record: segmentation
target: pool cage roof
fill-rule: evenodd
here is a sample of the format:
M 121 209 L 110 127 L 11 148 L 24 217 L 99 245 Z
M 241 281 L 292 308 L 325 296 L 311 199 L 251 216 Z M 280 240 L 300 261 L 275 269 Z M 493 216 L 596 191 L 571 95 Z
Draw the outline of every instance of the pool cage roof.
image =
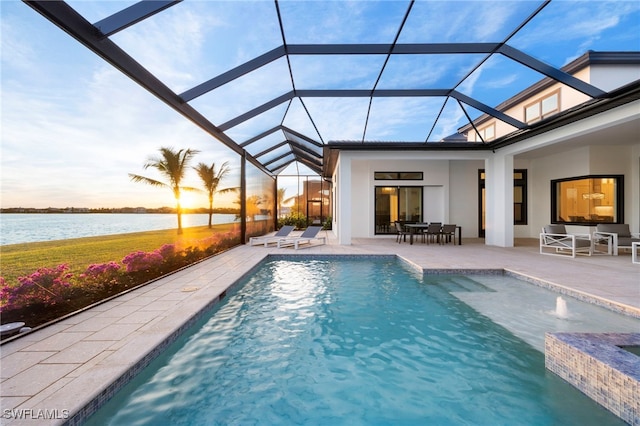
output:
M 404 149 L 494 149 L 498 141 L 467 142 L 459 136 L 460 128 L 478 130 L 474 123 L 481 117 L 494 117 L 512 126 L 514 134 L 536 129 L 494 107 L 542 79 L 551 79 L 598 100 L 612 95 L 571 75 L 562 68 L 570 58 L 560 56 L 558 47 L 567 47 L 579 57 L 580 41 L 569 32 L 584 23 L 585 16 L 577 8 L 591 8 L 593 4 L 543 1 L 459 1 L 449 2 L 419 1 L 309 2 L 287 1 L 222 2 L 214 1 L 68 2 L 47 0 L 24 2 L 216 139 L 272 175 L 277 175 L 295 161 L 322 175 L 325 148 L 330 143 Z M 151 37 L 152 31 L 160 28 L 164 37 Z M 163 49 L 173 54 L 157 55 Z

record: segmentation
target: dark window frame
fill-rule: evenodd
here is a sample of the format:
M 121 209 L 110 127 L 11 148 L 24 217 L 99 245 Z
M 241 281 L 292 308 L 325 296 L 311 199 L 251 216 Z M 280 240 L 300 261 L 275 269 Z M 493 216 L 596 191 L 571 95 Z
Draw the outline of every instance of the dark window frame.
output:
M 377 216 L 378 214 L 377 208 L 378 198 L 377 190 L 380 188 L 395 188 L 398 192 L 398 212 L 400 212 L 400 190 L 407 188 L 420 188 L 420 207 L 418 220 L 407 220 L 407 218 L 402 219 L 398 218 L 398 221 L 402 223 L 414 223 L 422 221 L 424 213 L 424 186 L 414 185 L 374 185 L 374 235 L 380 235 L 395 234 L 396 232 L 393 226 L 393 221 L 389 221 L 388 227 L 384 224 L 380 224 Z
M 379 180 L 400 180 L 415 181 L 419 181 L 424 180 L 424 172 L 414 171 L 391 172 L 383 171 L 375 171 L 374 174 L 374 180 L 378 181 Z M 406 175 L 409 174 L 414 174 L 419 175 L 419 177 L 413 178 L 407 178 Z M 385 177 L 378 177 L 377 174 L 385 174 Z
M 517 203 L 514 196 L 513 206 L 514 210 L 514 225 L 528 225 L 528 169 L 513 169 L 513 187 L 522 187 L 522 203 Z M 483 210 L 483 191 L 485 187 L 485 179 L 483 176 L 485 169 L 478 169 L 478 223 L 479 237 L 485 237 L 485 231 L 483 228 L 483 220 L 482 216 Z M 521 219 L 517 221 L 516 205 L 520 205 Z M 516 179 L 515 175 L 519 173 L 523 177 L 520 179 Z
M 595 226 L 600 223 L 604 223 L 621 224 L 625 223 L 624 216 L 624 175 L 616 174 L 596 174 L 592 175 L 588 175 L 550 180 L 551 211 L 550 213 L 551 223 L 556 224 L 582 225 L 585 226 Z M 611 221 L 594 221 L 583 217 L 584 220 L 567 219 L 561 220 L 562 218 L 559 213 L 560 209 L 558 197 L 558 188 L 560 183 L 586 179 L 615 179 L 616 183 L 615 188 L 615 200 L 613 200 L 615 212 L 615 220 Z

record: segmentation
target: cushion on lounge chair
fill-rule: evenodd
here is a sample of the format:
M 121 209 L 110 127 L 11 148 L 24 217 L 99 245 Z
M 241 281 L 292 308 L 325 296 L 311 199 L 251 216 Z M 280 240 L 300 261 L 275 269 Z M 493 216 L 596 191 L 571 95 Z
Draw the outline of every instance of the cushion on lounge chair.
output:
M 564 224 L 551 224 L 544 226 L 543 231 L 544 233 L 551 234 L 567 234 L 566 228 Z
M 600 245 L 605 244 L 608 246 L 607 254 L 618 255 L 618 248 L 631 248 L 633 242 L 640 242 L 640 234 L 632 233 L 628 224 L 598 224 L 594 236 L 596 243 Z M 613 238 L 611 238 L 611 234 L 615 234 Z
M 277 243 L 278 248 L 293 245 L 296 250 L 299 248 L 300 244 L 305 243 L 310 243 L 315 240 L 319 241 L 323 244 L 326 244 L 326 237 L 319 237 L 318 234 L 322 229 L 322 226 L 309 226 L 300 236 L 283 238 L 279 239 Z
M 597 224 L 597 228 L 596 231 L 599 232 L 614 233 L 618 234 L 618 238 L 631 238 L 630 228 L 628 224 Z
M 593 242 L 590 234 L 573 234 L 567 233 L 564 224 L 550 224 L 543 227 L 540 236 L 540 254 L 569 255 L 574 258 L 579 254 L 591 256 L 593 252 Z
M 557 234 L 568 235 L 566 228 L 564 224 L 551 224 L 547 225 L 543 228 L 545 234 Z M 577 238 L 575 241 L 575 248 L 581 248 L 590 247 L 591 241 L 588 239 Z M 564 237 L 558 235 L 558 239 L 563 239 Z
M 256 237 L 251 237 L 249 242 L 251 246 L 259 244 L 262 245 L 263 243 L 266 248 L 269 243 L 276 243 L 279 239 L 287 237 L 295 228 L 294 226 L 290 225 L 285 225 L 273 235 L 262 236 Z

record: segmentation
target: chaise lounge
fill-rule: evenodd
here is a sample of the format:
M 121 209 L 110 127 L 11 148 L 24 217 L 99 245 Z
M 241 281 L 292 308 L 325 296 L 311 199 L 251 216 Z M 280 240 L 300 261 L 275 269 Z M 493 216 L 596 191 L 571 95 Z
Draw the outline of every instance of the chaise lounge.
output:
M 607 245 L 607 254 L 617 256 L 620 249 L 632 249 L 632 244 L 635 242 L 640 243 L 640 234 L 630 232 L 629 224 L 598 224 L 594 233 L 594 243 L 596 246 L 601 245 Z
M 590 234 L 568 234 L 564 224 L 553 224 L 542 227 L 542 233 L 540 233 L 540 254 L 576 257 L 578 254 L 590 256 L 593 254 L 593 241 Z
M 321 241 L 321 245 L 326 243 L 326 237 L 317 237 L 318 233 L 322 230 L 322 226 L 309 226 L 300 236 L 294 237 L 282 238 L 278 240 L 277 244 L 279 248 L 285 247 L 293 245 L 296 250 L 300 247 L 301 244 L 310 243 L 315 240 Z
M 293 231 L 295 227 L 291 225 L 285 225 L 273 235 L 264 236 L 256 237 L 251 237 L 249 242 L 251 246 L 264 244 L 267 248 L 269 243 L 277 243 L 281 239 L 287 237 Z

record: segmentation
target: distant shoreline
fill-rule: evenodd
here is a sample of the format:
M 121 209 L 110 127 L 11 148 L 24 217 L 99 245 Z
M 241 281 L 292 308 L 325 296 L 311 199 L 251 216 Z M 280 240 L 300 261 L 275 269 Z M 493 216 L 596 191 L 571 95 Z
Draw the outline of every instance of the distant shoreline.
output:
M 30 208 L 14 207 L 12 208 L 4 208 L 0 209 L 0 214 L 94 214 L 99 213 L 130 214 L 176 214 L 176 209 L 172 207 L 149 208 L 141 207 L 105 208 L 79 208 L 75 207 L 61 208 Z M 213 208 L 213 214 L 239 214 L 241 209 L 235 208 Z M 182 214 L 198 214 L 209 213 L 209 208 L 183 208 Z
M 0 246 L 22 243 L 61 240 L 104 235 L 111 235 L 171 229 L 176 229 L 177 222 L 175 214 L 156 214 L 152 213 L 126 214 L 115 212 L 79 212 L 69 213 L 52 212 L 41 214 L 0 214 Z M 182 215 L 182 224 L 184 228 L 202 226 L 206 226 L 209 221 L 209 215 L 205 213 L 187 213 Z M 239 220 L 239 216 L 235 214 L 220 214 L 216 213 L 211 216 L 212 225 L 234 223 Z

